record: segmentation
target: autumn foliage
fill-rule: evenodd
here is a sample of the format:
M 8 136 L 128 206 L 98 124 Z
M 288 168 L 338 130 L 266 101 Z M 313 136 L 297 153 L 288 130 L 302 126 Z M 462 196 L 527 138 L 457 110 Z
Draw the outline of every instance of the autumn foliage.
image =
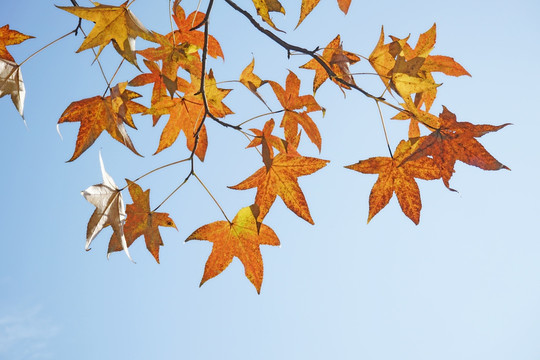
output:
M 359 92 L 394 112 L 392 119 L 409 122 L 408 134 L 388 156 L 375 156 L 344 167 L 360 173 L 378 175 L 369 195 L 368 222 L 390 202 L 394 194 L 404 214 L 416 224 L 420 221 L 422 203 L 417 179 L 440 180 L 451 191 L 450 181 L 457 161 L 486 170 L 508 169 L 482 146 L 478 138 L 508 125 L 478 125 L 458 121 L 456 115 L 444 106 L 438 115 L 432 109 L 443 76 L 471 76 L 464 68 L 450 56 L 432 54 L 436 40 L 436 25 L 421 34 L 415 45 L 409 43 L 409 38 L 386 37 L 382 27 L 371 54 L 358 54 L 344 46 L 339 34 L 325 46 L 310 50 L 286 42 L 280 36 L 282 32 L 272 20 L 272 13 L 286 15 L 286 10 L 278 0 L 253 0 L 253 7 L 243 8 L 232 0 L 225 0 L 234 15 L 245 18 L 261 36 L 277 43 L 289 53 L 301 54 L 308 60 L 300 67 L 312 83 L 312 93 L 301 93 L 301 80 L 295 71 L 289 70 L 284 83 L 269 79 L 261 79 L 255 72 L 255 59 L 246 59 L 246 69 L 232 77 L 251 100 L 263 103 L 270 112 L 239 122 L 231 117 L 233 110 L 224 102 L 232 89 L 222 88 L 216 79 L 230 79 L 232 74 L 215 74 L 209 66 L 208 57 L 225 59 L 225 53 L 214 34 L 209 33 L 209 19 L 221 15 L 212 11 L 213 1 L 203 2 L 207 10 L 187 12 L 186 8 L 196 9 L 197 2 L 175 0 L 171 10 L 171 32 L 163 34 L 147 29 L 129 9 L 132 1 L 117 5 L 97 4 L 92 7 L 74 6 L 58 8 L 81 19 L 76 29 L 62 37 L 83 32 L 83 28 L 91 27 L 76 52 L 93 51 L 98 63 L 102 49 L 111 44 L 123 60 L 120 66 L 133 66 L 140 70 L 137 75 L 113 85 L 115 74 L 106 80 L 106 92 L 67 105 L 57 124 L 78 123 L 79 129 L 70 161 L 76 160 L 105 132 L 137 155 L 139 154 L 127 131 L 137 130 L 132 115 L 147 116 L 153 123 L 166 122 L 155 149 L 155 155 L 175 145 L 187 154 L 177 161 L 147 172 L 120 188 L 106 171 L 100 155 L 103 183 L 89 187 L 81 193 L 95 208 L 87 226 L 86 249 L 104 228 L 111 226 L 113 232 L 109 242 L 108 253 L 124 250 L 131 260 L 129 248 L 134 241 L 144 239 L 148 250 L 159 264 L 159 250 L 163 244 L 160 232 L 164 227 L 176 228 L 193 226 L 172 219 L 168 213 L 157 211 L 169 197 L 156 206 L 151 207 L 150 190 L 143 190 L 137 181 L 165 167 L 186 163 L 190 168 L 172 195 L 188 181 L 197 181 L 207 190 L 225 218 L 197 228 L 185 241 L 204 240 L 212 242 L 212 251 L 206 263 L 201 284 L 218 275 L 237 257 L 243 264 L 246 276 L 259 293 L 263 279 L 263 263 L 259 245 L 280 245 L 280 239 L 264 221 L 278 196 L 295 215 L 311 224 L 315 223 L 310 213 L 307 199 L 314 194 L 303 194 L 299 177 L 315 174 L 330 161 L 300 154 L 299 143 L 305 141 L 320 152 L 323 138 L 316 123 L 326 111 L 314 96 L 323 83 L 334 84 L 340 92 Z M 243 133 L 248 139 L 247 149 L 255 149 L 260 154 L 261 164 L 246 164 L 246 179 L 228 188 L 235 190 L 254 190 L 253 204 L 246 204 L 231 221 L 197 174 L 197 168 L 203 165 L 210 140 L 207 131 L 208 126 L 221 126 Z M 7 46 L 17 45 L 32 37 L 3 25 L 0 29 L 0 96 L 9 95 L 22 117 L 26 95 L 20 66 L 8 51 Z M 359 65 L 371 67 L 383 84 L 384 92 L 380 95 L 374 95 L 362 87 L 362 80 L 352 68 Z M 299 27 L 320 0 L 302 0 L 300 7 Z M 147 100 L 132 88 L 151 86 L 151 96 Z M 347 14 L 352 0 L 337 0 L 338 8 Z M 134 42 L 138 38 L 146 40 L 147 48 L 137 49 Z M 275 98 L 269 99 L 261 95 L 260 87 L 266 87 Z M 127 190 L 132 202 L 125 207 L 123 197 Z M 270 100 L 281 107 L 272 111 L 267 104 Z

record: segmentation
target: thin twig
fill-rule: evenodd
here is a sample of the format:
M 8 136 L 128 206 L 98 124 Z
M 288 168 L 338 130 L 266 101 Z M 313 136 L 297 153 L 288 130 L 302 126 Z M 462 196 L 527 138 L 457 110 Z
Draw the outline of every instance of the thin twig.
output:
M 167 200 L 172 197 L 172 195 L 176 193 L 187 181 L 189 177 L 189 175 L 184 181 L 167 196 L 159 205 L 152 210 L 152 212 L 154 212 L 158 210 Z
M 225 0 L 225 2 L 238 12 L 245 16 L 257 30 L 264 34 L 286 50 L 289 57 L 292 51 L 296 51 L 310 56 L 318 62 L 325 70 L 330 78 L 346 86 L 354 89 L 360 92 L 367 97 L 374 99 L 375 101 L 383 103 L 388 106 L 393 108 L 398 111 L 403 111 L 405 110 L 388 102 L 384 99 L 371 94 L 363 89 L 338 77 L 328 64 L 317 54 L 318 48 L 314 50 L 310 50 L 288 43 L 270 31 L 262 27 L 248 12 L 241 8 L 232 0 Z
M 79 17 L 78 22 L 78 24 L 74 31 L 76 37 L 78 34 L 78 29 L 82 29 L 81 24 L 82 26 L 82 18 Z M 79 5 L 76 0 L 71 0 L 71 2 L 74 6 L 79 7 Z

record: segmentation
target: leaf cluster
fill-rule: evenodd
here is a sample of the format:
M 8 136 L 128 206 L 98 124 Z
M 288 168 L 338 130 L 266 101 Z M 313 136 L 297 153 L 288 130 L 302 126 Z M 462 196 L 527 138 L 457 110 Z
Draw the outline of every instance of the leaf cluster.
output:
M 210 66 L 209 57 L 226 59 L 220 44 L 210 32 L 209 19 L 221 15 L 212 11 L 214 0 L 208 0 L 205 12 L 195 10 L 187 15 L 183 6 L 176 0 L 171 7 L 171 31 L 163 34 L 147 29 L 129 9 L 130 4 L 59 7 L 79 18 L 92 22 L 92 28 L 76 52 L 92 50 L 98 63 L 103 49 L 111 43 L 124 64 L 124 59 L 141 73 L 113 85 L 117 71 L 106 82 L 105 93 L 70 103 L 57 123 L 80 123 L 73 153 L 69 161 L 77 160 L 104 132 L 140 156 L 127 131 L 137 130 L 133 115 L 151 115 L 153 125 L 165 121 L 154 155 L 174 146 L 187 154 L 182 159 L 146 172 L 120 189 L 105 169 L 100 155 L 103 182 L 89 187 L 81 193 L 96 208 L 87 225 L 86 250 L 102 229 L 111 226 L 113 230 L 107 253 L 124 250 L 130 259 L 129 248 L 137 238 L 144 238 L 147 248 L 158 263 L 162 240 L 159 227 L 178 227 L 168 214 L 156 211 L 188 181 L 198 181 L 220 209 L 225 219 L 207 224 L 194 231 L 185 241 L 202 240 L 213 242 L 212 252 L 207 260 L 201 284 L 218 275 L 237 257 L 244 265 L 246 276 L 260 293 L 263 276 L 263 263 L 259 245 L 280 245 L 276 233 L 264 222 L 278 195 L 289 210 L 310 224 L 315 224 L 298 178 L 313 174 L 326 166 L 329 161 L 301 154 L 299 144 L 308 140 L 320 153 L 323 139 L 317 125 L 317 117 L 326 113 L 315 97 L 317 90 L 329 79 L 342 93 L 353 93 L 373 99 L 377 107 L 385 106 L 395 113 L 392 119 L 409 122 L 409 132 L 393 151 L 388 143 L 389 157 L 376 156 L 345 167 L 361 173 L 379 175 L 370 193 L 368 222 L 387 205 L 395 193 L 403 213 L 415 223 L 419 223 L 422 205 L 417 180 L 441 180 L 448 190 L 457 160 L 487 170 L 509 169 L 488 152 L 476 138 L 509 125 L 478 125 L 457 121 L 456 115 L 444 107 L 438 116 L 431 111 L 440 86 L 433 73 L 456 76 L 471 75 L 451 57 L 431 54 L 436 42 L 436 25 L 420 35 L 414 47 L 409 44 L 409 37 L 401 39 L 391 35 L 388 43 L 382 28 L 377 44 L 370 55 L 364 56 L 345 49 L 339 34 L 324 47 L 310 50 L 285 42 L 270 13 L 286 15 L 285 9 L 278 0 L 253 0 L 253 9 L 265 24 L 232 0 L 223 0 L 235 15 L 246 18 L 260 34 L 284 48 L 288 54 L 297 53 L 306 56 L 307 62 L 299 68 L 314 72 L 312 94 L 301 93 L 301 78 L 290 69 L 284 84 L 271 79 L 263 79 L 255 73 L 255 59 L 232 81 L 240 85 L 231 89 L 221 88 Z M 197 173 L 197 168 L 203 165 L 209 145 L 208 126 L 221 126 L 243 134 L 248 140 L 246 149 L 256 149 L 263 163 L 238 184 L 228 187 L 235 190 L 256 189 L 253 203 L 242 207 L 231 221 Z M 19 66 L 5 47 L 18 44 L 31 37 L 10 29 L 6 25 L 0 28 L 0 97 L 9 94 L 22 117 L 25 92 Z M 177 164 L 187 164 L 186 176 L 158 206 L 150 207 L 150 189 L 144 191 L 137 182 L 152 173 Z M 264 105 L 269 111 L 238 122 L 225 101 L 231 91 L 245 91 L 251 100 Z M 368 65 L 379 77 L 385 89 L 381 95 L 375 95 L 361 87 L 362 81 L 354 68 Z M 302 0 L 300 8 L 299 26 L 318 4 L 320 0 Z M 145 106 L 139 102 L 145 98 L 130 88 L 152 86 L 151 95 Z M 351 0 L 337 0 L 339 9 L 347 14 Z M 137 37 L 145 40 L 151 46 L 137 51 L 135 44 Z M 133 202 L 125 207 L 122 192 L 127 189 Z M 261 87 L 266 87 L 272 99 L 262 95 Z M 247 122 L 260 124 L 246 130 Z M 270 103 L 279 104 L 279 109 L 271 110 Z M 76 29 L 60 38 L 79 32 L 79 24 Z M 393 101 L 385 100 L 384 95 L 392 96 Z M 182 137 L 186 145 L 179 144 Z

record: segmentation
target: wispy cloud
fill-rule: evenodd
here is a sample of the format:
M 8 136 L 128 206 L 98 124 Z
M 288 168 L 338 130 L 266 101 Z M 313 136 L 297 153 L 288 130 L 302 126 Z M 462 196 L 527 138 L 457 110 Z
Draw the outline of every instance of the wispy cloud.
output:
M 8 314 L 0 315 L 0 358 L 16 360 L 29 359 L 48 359 L 54 357 L 47 345 L 49 340 L 58 334 L 58 327 L 55 326 L 42 314 L 40 305 L 30 308 Z

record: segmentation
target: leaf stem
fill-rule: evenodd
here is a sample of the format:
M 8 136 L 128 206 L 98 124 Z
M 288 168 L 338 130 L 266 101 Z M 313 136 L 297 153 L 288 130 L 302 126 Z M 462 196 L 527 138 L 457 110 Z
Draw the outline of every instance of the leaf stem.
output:
M 68 33 L 58 38 L 47 44 L 30 55 L 24 60 L 19 64 L 19 67 L 36 55 L 50 46 L 75 32 L 75 30 L 73 30 Z
M 378 102 L 383 103 L 388 106 L 393 108 L 398 111 L 402 111 L 405 110 L 388 102 L 385 99 L 375 96 L 354 84 L 348 82 L 340 78 L 322 58 L 316 53 L 319 49 L 318 47 L 314 50 L 310 50 L 288 43 L 275 34 L 261 26 L 248 12 L 241 8 L 232 0 L 225 0 L 225 2 L 238 12 L 245 16 L 255 28 L 275 42 L 286 50 L 289 58 L 293 50 L 310 56 L 320 64 L 327 73 L 329 77 L 337 82 L 354 89 L 360 92 L 367 97 L 371 98 Z
M 238 126 L 242 126 L 248 122 L 249 122 L 260 117 L 266 116 L 268 115 L 277 114 L 285 111 L 285 109 L 281 109 L 281 110 L 269 112 L 264 114 L 258 115 L 247 120 L 239 124 L 238 125 Z
M 169 12 L 169 19 L 170 23 L 171 31 L 173 38 L 173 44 L 177 45 L 176 44 L 175 33 L 173 25 L 172 12 L 171 0 L 169 0 L 168 10 Z
M 213 200 L 220 210 L 224 216 L 227 221 L 231 224 L 231 222 L 229 218 L 227 216 L 223 209 L 215 198 L 209 190 L 202 181 L 197 175 L 198 174 L 194 173 L 193 174 L 195 177 L 207 192 Z
M 175 165 L 180 163 L 185 162 L 189 160 L 189 158 L 188 158 L 166 164 L 158 167 L 140 176 L 134 180 L 132 181 L 135 182 L 136 182 L 145 177 L 155 172 L 170 166 Z M 128 187 L 126 184 L 126 186 L 119 190 L 121 190 L 121 191 L 127 188 Z
M 109 90 L 114 79 L 121 67 L 124 61 L 124 58 L 122 58 L 122 59 L 116 70 L 109 81 L 107 83 L 107 88 L 106 88 L 102 97 L 105 97 L 106 94 L 108 90 Z
M 167 196 L 159 205 L 155 207 L 152 211 L 153 212 L 157 211 L 163 204 L 171 198 L 173 194 L 174 194 L 188 181 L 189 177 L 189 175 L 184 181 Z
M 386 142 L 388 150 L 389 150 L 390 156 L 393 160 L 393 155 L 389 141 L 387 133 L 383 116 L 380 106 L 378 102 L 376 102 L 376 103 L 380 117 Z

